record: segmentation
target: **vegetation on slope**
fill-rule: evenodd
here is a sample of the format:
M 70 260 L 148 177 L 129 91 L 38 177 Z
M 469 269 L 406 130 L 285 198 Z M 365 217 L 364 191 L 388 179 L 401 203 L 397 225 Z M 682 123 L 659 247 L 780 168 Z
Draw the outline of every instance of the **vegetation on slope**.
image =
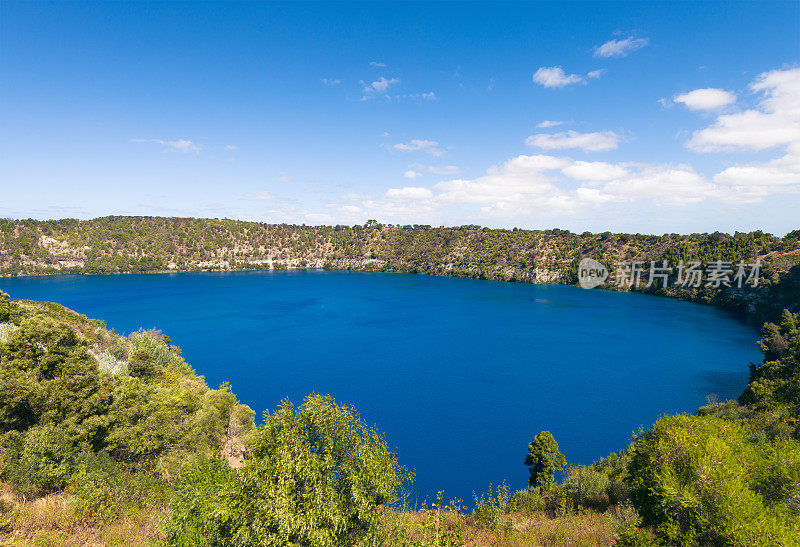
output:
M 609 266 L 629 260 L 678 262 L 696 260 L 706 263 L 714 260 L 763 262 L 762 277 L 768 285 L 791 267 L 800 264 L 800 229 L 781 238 L 760 232 L 725 234 L 660 235 L 593 233 L 576 234 L 558 229 L 544 231 L 491 229 L 474 226 L 432 228 L 428 226 L 386 226 L 370 220 L 365 226 L 318 226 L 274 225 L 223 219 L 140 217 L 107 217 L 90 220 L 0 220 L 0 276 L 63 273 L 121 273 L 134 272 L 262 269 L 294 267 L 332 268 L 420 273 L 527 282 L 576 283 L 578 261 L 589 256 Z M 695 291 L 669 290 L 672 295 L 720 303 L 731 298 L 731 291 L 702 289 Z
M 55 304 L 14 301 L 0 291 L 0 538 L 22 544 L 49 538 L 53 543 L 260 545 L 526 545 L 530 544 L 707 545 L 798 545 L 800 536 L 800 252 L 796 232 L 782 239 L 759 233 L 653 237 L 453 228 L 369 227 L 308 228 L 187 219 L 106 219 L 92 221 L 10 222 L 1 228 L 5 243 L 0 264 L 6 274 L 271 267 L 320 265 L 536 281 L 572 282 L 577 258 L 588 255 L 611 264 L 615 260 L 764 259 L 765 285 L 748 293 L 725 288 L 653 292 L 748 310 L 756 320 L 769 319 L 762 329 L 763 364 L 751 366 L 749 385 L 739 399 L 699 408 L 696 416 L 665 417 L 623 450 L 588 466 L 569 466 L 560 485 L 551 480 L 564 461 L 554 438 L 544 431 L 533 439 L 525 463 L 531 467 L 531 487 L 512 494 L 505 484 L 476 497 L 469 513 L 458 500 L 413 508 L 394 503 L 411 474 L 399 465 L 380 434 L 368 428 L 355 412 L 324 396 L 313 396 L 297 409 L 288 401 L 256 428 L 251 410 L 237 402 L 227 385 L 209 390 L 162 333 L 141 331 L 122 338 L 100 323 Z

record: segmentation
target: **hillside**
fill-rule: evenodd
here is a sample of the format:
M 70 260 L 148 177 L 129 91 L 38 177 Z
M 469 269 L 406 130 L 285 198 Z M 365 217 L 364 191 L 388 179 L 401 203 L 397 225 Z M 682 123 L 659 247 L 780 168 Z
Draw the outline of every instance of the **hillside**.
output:
M 387 226 L 371 221 L 364 226 L 318 226 L 274 225 L 232 220 L 148 217 L 107 217 L 91 220 L 0 220 L 0 275 L 141 273 L 145 272 L 304 268 L 325 268 L 416 273 L 535 283 L 577 283 L 578 262 L 584 257 L 591 257 L 611 268 L 620 262 L 635 261 L 677 264 L 681 261 L 761 261 L 761 288 L 778 283 L 790 269 L 800 264 L 800 229 L 781 238 L 760 232 L 723 234 L 659 235 L 592 233 L 575 234 L 558 229 L 543 231 L 490 229 L 473 226 L 431 228 L 427 226 Z M 781 311 L 771 304 L 775 296 L 758 291 L 742 292 L 724 287 L 688 289 L 674 286 L 674 274 L 670 279 L 670 287 L 639 287 L 644 291 L 740 309 L 755 314 L 760 322 Z M 630 289 L 611 285 L 611 289 Z
M 782 239 L 764 234 L 653 236 L 413 227 L 294 227 L 193 219 L 110 218 L 91 221 L 14 221 L 2 226 L 5 275 L 319 266 L 418 272 L 534 282 L 575 283 L 578 258 L 589 255 L 609 264 L 616 260 L 763 260 L 762 282 L 756 287 L 641 288 L 654 293 L 735 308 L 762 322 L 763 364 L 750 366 L 750 382 L 738 400 L 709 404 L 694 415 L 667 416 L 637 435 L 631 445 L 588 466 L 568 466 L 559 485 L 552 478 L 565 464 L 554 438 L 542 431 L 529 446 L 530 488 L 512 493 L 505 484 L 491 486 L 474 500 L 436 501 L 420 508 L 403 505 L 403 490 L 413 475 L 386 446 L 382 433 L 368 427 L 355 410 L 323 395 L 311 395 L 299 406 L 287 400 L 256 425 L 252 411 L 239 403 L 226 384 L 210 390 L 164 333 L 142 330 L 125 337 L 108 330 L 104 324 L 56 304 L 13 300 L 0 291 L 0 541 L 11 544 L 332 545 L 800 545 L 800 244 L 794 232 Z

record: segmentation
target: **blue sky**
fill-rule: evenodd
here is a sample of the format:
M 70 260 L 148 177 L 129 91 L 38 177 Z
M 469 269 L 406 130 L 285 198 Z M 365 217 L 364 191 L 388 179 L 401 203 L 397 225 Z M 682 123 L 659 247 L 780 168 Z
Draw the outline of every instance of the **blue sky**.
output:
M 383 222 L 641 232 L 648 233 L 764 230 L 781 235 L 800 226 L 800 2 L 410 3 L 47 3 L 3 1 L 0 14 L 0 217 L 87 218 L 111 214 L 223 217 L 302 224 L 354 224 L 373 218 Z

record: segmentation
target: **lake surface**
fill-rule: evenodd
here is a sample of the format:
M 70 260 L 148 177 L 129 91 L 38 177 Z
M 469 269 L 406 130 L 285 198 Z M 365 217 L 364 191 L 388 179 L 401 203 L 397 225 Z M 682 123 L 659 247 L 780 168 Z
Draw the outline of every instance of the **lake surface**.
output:
M 542 429 L 552 431 L 568 461 L 585 464 L 626 446 L 633 431 L 667 413 L 692 412 L 713 392 L 721 399 L 737 397 L 746 385 L 748 362 L 760 362 L 756 330 L 723 310 L 664 298 L 564 286 L 519 284 L 405 274 L 296 271 L 0 278 L 0 288 L 15 298 L 56 301 L 91 317 L 100 318 L 120 334 L 154 326 L 170 336 L 190 364 L 214 388 L 227 379 L 238 397 L 260 415 L 287 397 L 298 403 L 310 392 L 331 393 L 338 401 L 355 405 L 365 419 L 387 434 L 402 463 L 417 470 L 414 494 L 434 500 L 437 489 L 472 504 L 472 493 L 504 479 L 515 489 L 525 487 L 528 474 L 523 462 L 531 438 Z

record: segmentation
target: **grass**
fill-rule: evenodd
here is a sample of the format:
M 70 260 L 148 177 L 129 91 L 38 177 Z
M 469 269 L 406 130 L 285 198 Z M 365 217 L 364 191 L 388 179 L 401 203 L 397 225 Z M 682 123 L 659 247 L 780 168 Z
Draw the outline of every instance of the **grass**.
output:
M 612 545 L 618 531 L 624 525 L 626 514 L 614 509 L 601 513 L 591 510 L 582 510 L 557 516 L 544 511 L 504 514 L 493 527 L 482 525 L 470 515 L 444 507 L 433 507 L 420 510 L 388 511 L 380 545 L 387 546 L 429 547 L 466 546 L 559 546 L 563 545 L 586 546 Z M 164 523 L 169 513 L 165 507 L 125 508 L 120 515 L 101 521 L 81 515 L 74 497 L 65 492 L 55 493 L 34 499 L 24 499 L 15 494 L 8 484 L 0 483 L 0 545 L 17 546 L 139 546 L 162 544 L 165 537 Z
M 167 515 L 166 508 L 152 507 L 145 510 L 127 510 L 119 517 L 104 521 L 97 521 L 81 514 L 73 497 L 65 492 L 51 494 L 31 500 L 27 500 L 16 495 L 8 484 L 2 483 L 0 487 L 0 545 L 17 546 L 140 546 L 158 544 L 164 537 L 162 522 Z

